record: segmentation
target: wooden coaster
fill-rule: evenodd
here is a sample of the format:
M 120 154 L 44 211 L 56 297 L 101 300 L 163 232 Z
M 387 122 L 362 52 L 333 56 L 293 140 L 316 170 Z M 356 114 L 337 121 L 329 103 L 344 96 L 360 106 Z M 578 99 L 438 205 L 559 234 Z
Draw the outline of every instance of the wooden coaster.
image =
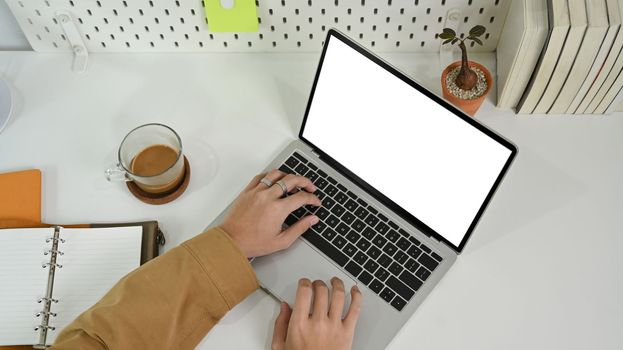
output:
M 183 180 L 177 188 L 163 193 L 157 194 L 149 193 L 143 190 L 131 181 L 126 183 L 128 188 L 133 195 L 144 203 L 155 205 L 159 205 L 168 203 L 178 198 L 185 191 L 189 184 L 191 172 L 188 160 L 184 155 L 184 170 L 185 172 Z

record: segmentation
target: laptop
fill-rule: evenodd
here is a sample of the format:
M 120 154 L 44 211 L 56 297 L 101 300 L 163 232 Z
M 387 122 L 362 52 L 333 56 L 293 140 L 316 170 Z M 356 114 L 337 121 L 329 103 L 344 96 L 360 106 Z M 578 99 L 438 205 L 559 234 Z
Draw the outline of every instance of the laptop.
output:
M 266 168 L 309 177 L 317 187 L 316 195 L 322 200 L 322 207 L 301 207 L 288 216 L 284 225 L 290 225 L 311 212 L 321 219 L 287 250 L 252 260 L 262 288 L 293 306 L 298 280 L 303 277 L 328 281 L 334 276 L 341 277 L 347 289 L 356 283 L 364 296 L 353 345 L 354 349 L 384 349 L 457 259 L 517 153 L 514 145 L 468 116 L 338 31 L 331 29 L 328 33 L 297 140 L 288 145 Z M 213 224 L 220 222 L 222 214 Z

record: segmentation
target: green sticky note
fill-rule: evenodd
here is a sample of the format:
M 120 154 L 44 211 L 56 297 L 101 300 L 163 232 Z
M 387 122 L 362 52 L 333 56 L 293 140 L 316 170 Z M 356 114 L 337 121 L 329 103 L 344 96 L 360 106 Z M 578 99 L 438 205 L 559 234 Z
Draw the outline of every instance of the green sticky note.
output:
M 259 29 L 255 0 L 204 0 L 206 14 L 208 22 L 208 27 L 210 31 L 217 32 L 257 32 Z

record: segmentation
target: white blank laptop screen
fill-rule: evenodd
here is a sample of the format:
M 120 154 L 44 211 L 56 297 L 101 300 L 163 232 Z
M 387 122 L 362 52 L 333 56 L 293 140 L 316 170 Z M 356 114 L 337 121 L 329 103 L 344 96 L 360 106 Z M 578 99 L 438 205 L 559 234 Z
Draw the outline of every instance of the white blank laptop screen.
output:
M 306 122 L 303 137 L 455 245 L 459 245 L 511 154 L 510 150 L 449 111 L 333 36 L 329 43 Z

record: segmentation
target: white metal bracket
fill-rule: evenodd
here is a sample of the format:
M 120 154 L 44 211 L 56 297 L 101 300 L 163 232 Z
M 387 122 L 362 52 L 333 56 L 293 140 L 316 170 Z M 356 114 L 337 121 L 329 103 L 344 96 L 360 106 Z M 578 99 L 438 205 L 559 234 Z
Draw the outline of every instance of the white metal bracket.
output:
M 447 44 L 442 46 L 440 40 L 439 61 L 441 71 L 452 62 L 454 61 L 453 54 L 454 50 L 454 46 Z M 449 28 L 453 30 L 458 34 L 459 20 L 461 16 L 461 11 L 457 8 L 452 8 L 447 11 L 445 21 L 444 28 Z
M 86 70 L 88 59 L 88 51 L 75 23 L 74 24 L 74 19 L 70 12 L 66 11 L 56 11 L 56 17 L 58 22 L 61 26 L 69 43 L 70 43 L 73 53 L 73 57 L 72 70 L 76 72 L 83 72 Z

